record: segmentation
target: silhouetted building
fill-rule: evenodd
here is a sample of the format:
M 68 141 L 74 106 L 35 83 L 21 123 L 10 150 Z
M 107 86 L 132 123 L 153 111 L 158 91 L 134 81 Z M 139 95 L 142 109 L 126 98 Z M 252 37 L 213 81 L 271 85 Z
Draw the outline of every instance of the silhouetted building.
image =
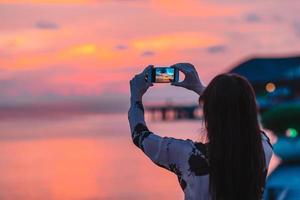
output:
M 248 60 L 239 65 L 231 70 L 230 72 L 236 73 L 244 76 L 250 81 L 254 88 L 257 96 L 257 99 L 262 110 L 263 109 L 267 109 L 271 106 L 275 105 L 289 101 L 300 101 L 300 57 L 290 57 L 286 58 L 256 58 Z

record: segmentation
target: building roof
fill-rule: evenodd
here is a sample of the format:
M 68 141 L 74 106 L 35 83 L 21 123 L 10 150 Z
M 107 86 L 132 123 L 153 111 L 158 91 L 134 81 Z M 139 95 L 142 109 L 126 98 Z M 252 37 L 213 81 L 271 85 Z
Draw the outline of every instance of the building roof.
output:
M 233 68 L 230 72 L 233 73 L 237 73 L 246 77 L 252 84 L 256 84 L 269 82 L 286 81 L 300 80 L 300 57 L 287 57 L 283 58 L 256 58 L 248 60 Z

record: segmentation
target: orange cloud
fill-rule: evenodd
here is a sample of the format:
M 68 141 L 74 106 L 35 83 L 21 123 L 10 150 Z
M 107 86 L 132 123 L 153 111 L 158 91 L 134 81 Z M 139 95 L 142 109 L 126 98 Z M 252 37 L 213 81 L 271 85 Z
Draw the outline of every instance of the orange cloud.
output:
M 96 2 L 93 0 L 0 0 L 0 3 L 12 4 L 25 3 L 44 4 L 76 4 Z
M 146 38 L 139 39 L 135 40 L 132 42 L 134 47 L 140 50 L 161 50 L 174 49 L 178 49 L 197 48 L 206 47 L 217 44 L 221 42 L 221 39 L 215 36 L 206 34 L 199 32 L 198 33 L 194 32 L 188 33 L 190 32 L 185 32 L 187 33 L 175 33 L 166 35 L 162 35 Z
M 86 67 L 90 65 L 95 66 L 109 62 L 110 61 L 119 56 L 125 56 L 113 49 L 109 46 L 103 45 L 100 48 L 100 45 L 89 43 L 85 44 L 82 44 L 65 47 L 60 49 L 47 52 L 43 52 L 42 49 L 38 50 L 29 51 L 29 49 L 23 46 L 22 49 L 28 49 L 26 50 L 18 50 L 17 52 L 13 52 L 14 59 L 7 58 L 0 59 L 0 65 L 10 69 L 38 69 L 46 67 L 53 65 L 61 65 L 65 64 L 72 65 L 85 65 Z M 48 47 L 44 47 L 45 49 Z
M 225 6 L 221 4 L 201 1 L 193 1 L 171 0 L 165 0 L 161 1 L 157 0 L 152 0 L 152 5 L 153 9 L 168 15 L 177 16 L 210 17 L 225 16 L 234 15 L 241 12 L 241 6 L 237 7 L 238 6 Z
M 2 31 L 0 34 L 0 49 L 3 49 L 3 51 L 13 54 L 23 53 L 35 51 L 38 52 L 46 49 L 44 48 L 46 47 L 53 46 L 52 40 L 50 40 L 50 34 L 46 31 L 45 31 L 41 34 L 40 32 L 33 29 L 25 29 L 27 30 L 17 31 Z
M 80 55 L 89 55 L 94 54 L 97 50 L 97 49 L 96 45 L 92 44 L 86 44 L 82 45 L 72 48 L 70 51 L 71 54 Z

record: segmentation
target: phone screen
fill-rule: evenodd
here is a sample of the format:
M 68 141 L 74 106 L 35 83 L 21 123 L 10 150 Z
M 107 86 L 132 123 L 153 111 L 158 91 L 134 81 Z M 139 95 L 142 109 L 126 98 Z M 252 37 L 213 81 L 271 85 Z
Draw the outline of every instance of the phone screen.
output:
M 160 83 L 167 83 L 174 82 L 175 77 L 174 73 L 175 75 L 175 69 L 171 67 L 157 67 L 159 68 L 155 68 L 155 82 Z

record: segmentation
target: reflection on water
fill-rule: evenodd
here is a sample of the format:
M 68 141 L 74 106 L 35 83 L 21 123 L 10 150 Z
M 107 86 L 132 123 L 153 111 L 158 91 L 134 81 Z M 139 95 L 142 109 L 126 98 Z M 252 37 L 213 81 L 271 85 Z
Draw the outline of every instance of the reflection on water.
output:
M 39 120 L 7 121 L 1 122 L 0 159 L 0 199 L 179 199 L 183 197 L 176 177 L 170 173 L 153 165 L 131 142 L 127 119 L 125 115 L 94 115 L 53 121 Z M 162 134 L 173 135 L 177 133 L 168 134 L 172 126 L 155 123 L 149 125 L 155 130 L 161 130 Z
M 0 122 L 1 129 L 0 142 L 0 199 L 107 199 L 182 199 L 183 195 L 175 175 L 152 164 L 131 142 L 127 119 L 126 115 L 91 115 L 53 121 L 39 120 L 8 121 Z M 201 125 L 198 121 L 184 121 L 182 122 L 168 122 L 164 123 L 156 122 L 148 122 L 151 130 L 160 134 L 176 137 L 196 139 Z

